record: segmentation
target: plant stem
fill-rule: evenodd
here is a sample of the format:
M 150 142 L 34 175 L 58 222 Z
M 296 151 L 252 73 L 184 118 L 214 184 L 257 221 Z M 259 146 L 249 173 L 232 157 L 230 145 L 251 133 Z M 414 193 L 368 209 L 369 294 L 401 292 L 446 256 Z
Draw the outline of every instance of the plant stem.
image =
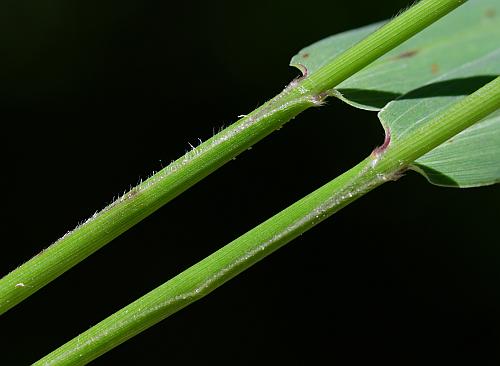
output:
M 423 0 L 362 41 L 310 76 L 292 82 L 283 92 L 248 115 L 191 151 L 124 195 L 116 201 L 64 236 L 48 248 L 4 277 L 0 281 L 0 314 L 5 312 L 90 255 L 202 179 L 309 107 L 320 105 L 326 96 L 326 92 L 370 63 L 463 3 L 466 0 Z
M 461 101 L 453 105 L 428 123 L 384 150 L 376 149 L 370 156 L 348 171 L 297 202 L 170 280 L 114 314 L 37 362 L 35 365 L 83 365 L 158 322 L 211 292 L 249 267 L 371 190 L 387 181 L 397 179 L 402 171 L 406 170 L 413 161 L 496 110 L 500 107 L 500 76 L 496 79 Z

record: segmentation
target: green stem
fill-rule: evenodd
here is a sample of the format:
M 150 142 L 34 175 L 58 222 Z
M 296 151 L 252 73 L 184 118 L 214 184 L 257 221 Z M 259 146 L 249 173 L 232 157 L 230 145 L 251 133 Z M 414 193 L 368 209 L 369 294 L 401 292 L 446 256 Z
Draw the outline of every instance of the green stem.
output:
M 419 2 L 407 11 L 401 14 L 385 25 L 362 40 L 354 46 L 338 56 L 335 60 L 316 71 L 305 82 L 305 86 L 312 91 L 319 93 L 332 88 L 339 84 L 352 75 L 348 71 L 352 67 L 360 70 L 401 43 L 401 38 L 408 39 L 440 18 L 468 0 L 447 1 L 449 0 L 436 0 L 424 1 Z
M 500 76 L 493 81 L 461 101 L 455 104 L 414 132 L 384 150 L 377 149 L 366 159 L 348 171 L 248 232 L 211 255 L 106 319 L 37 362 L 35 365 L 82 365 L 87 363 L 140 332 L 206 295 L 249 267 L 371 190 L 389 180 L 395 179 L 418 158 L 489 114 L 500 108 Z
M 319 70 L 311 76 L 292 82 L 283 92 L 248 115 L 202 144 L 124 195 L 115 202 L 60 239 L 44 251 L 10 273 L 0 280 L 0 314 L 5 312 L 90 255 L 202 179 L 306 109 L 320 104 L 326 96 L 326 92 L 370 63 L 463 3 L 465 0 L 423 0 Z

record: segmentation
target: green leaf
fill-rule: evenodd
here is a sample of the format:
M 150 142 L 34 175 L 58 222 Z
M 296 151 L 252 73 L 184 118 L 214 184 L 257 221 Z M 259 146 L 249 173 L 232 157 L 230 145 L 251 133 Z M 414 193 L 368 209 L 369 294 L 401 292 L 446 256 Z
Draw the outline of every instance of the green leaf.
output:
M 486 119 L 454 137 L 422 157 L 415 162 L 413 169 L 424 175 L 431 183 L 443 186 L 470 187 L 481 186 L 500 182 L 500 110 Z
M 392 100 L 426 84 L 464 65 L 490 53 L 499 48 L 500 30 L 500 0 L 471 0 L 470 1 L 379 59 L 336 87 L 337 96 L 346 102 L 356 107 L 371 110 L 379 110 Z M 331 36 L 305 48 L 292 58 L 291 65 L 297 67 L 310 76 L 320 67 L 329 62 L 339 54 L 381 26 L 383 22 Z
M 378 115 L 380 120 L 386 131 L 391 136 L 391 144 L 396 145 L 400 140 L 413 131 L 420 129 L 434 117 L 454 103 L 477 90 L 500 74 L 500 41 L 497 49 L 486 55 L 479 57 L 450 71 L 444 75 L 435 78 L 425 85 L 401 96 L 388 104 Z M 500 181 L 500 122 L 499 113 L 493 113 L 474 126 L 462 132 L 415 161 L 412 168 L 425 176 L 431 183 L 442 186 L 457 187 L 472 187 L 492 184 Z
M 369 110 L 380 110 L 379 117 L 385 129 L 390 135 L 391 146 L 396 145 L 402 137 L 423 126 L 433 117 L 453 103 L 477 90 L 500 74 L 500 0 L 472 0 L 382 57 L 338 86 L 334 92 L 337 97 L 356 107 Z M 461 187 L 474 187 L 500 182 L 500 113 L 494 113 L 476 125 L 464 131 L 417 160 L 411 167 L 425 176 L 431 183 L 442 186 Z M 305 48 L 292 58 L 291 64 L 301 69 L 309 75 L 338 54 L 382 25 L 382 22 L 333 36 Z

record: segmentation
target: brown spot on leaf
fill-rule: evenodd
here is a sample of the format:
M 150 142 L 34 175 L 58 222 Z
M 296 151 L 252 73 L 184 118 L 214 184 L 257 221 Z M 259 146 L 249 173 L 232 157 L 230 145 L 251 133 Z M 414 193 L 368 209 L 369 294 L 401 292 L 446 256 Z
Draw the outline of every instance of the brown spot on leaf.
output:
M 409 58 L 415 56 L 417 53 L 418 55 L 419 50 L 410 50 L 403 52 L 394 57 L 394 59 L 400 59 Z
M 304 53 L 303 55 L 302 53 L 302 58 L 306 59 L 307 58 L 309 57 L 309 53 Z
M 439 73 L 439 65 L 435 63 L 434 62 L 431 66 L 431 73 L 435 75 L 435 74 Z
M 485 14 L 485 17 L 490 18 L 494 18 L 496 16 L 496 12 L 495 9 L 491 8 L 490 8 L 486 10 L 484 14 Z

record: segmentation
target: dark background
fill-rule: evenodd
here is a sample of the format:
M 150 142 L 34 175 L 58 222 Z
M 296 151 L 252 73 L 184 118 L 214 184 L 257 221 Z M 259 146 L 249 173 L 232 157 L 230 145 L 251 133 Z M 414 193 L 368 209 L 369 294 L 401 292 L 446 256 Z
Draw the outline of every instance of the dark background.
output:
M 331 34 L 390 17 L 409 4 L 405 1 L 223 1 L 196 3 L 135 0 L 109 1 L 3 1 L 0 7 L 0 99 L 2 154 L 2 251 L 0 255 L 0 274 L 8 273 L 141 179 L 164 166 L 198 142 L 279 92 L 299 72 L 287 66 L 289 58 L 301 48 Z M 94 365 L 217 364 L 319 364 L 357 365 L 363 362 L 393 364 L 464 363 L 488 365 L 499 362 L 500 320 L 500 256 L 498 232 L 500 195 L 498 186 L 465 190 L 434 188 L 413 172 L 403 178 L 377 189 L 198 302 L 148 330 L 95 361 Z M 375 113 L 356 110 L 332 99 L 325 107 L 308 111 L 218 171 L 0 318 L 0 365 L 27 365 L 45 354 L 354 165 L 384 140 Z

